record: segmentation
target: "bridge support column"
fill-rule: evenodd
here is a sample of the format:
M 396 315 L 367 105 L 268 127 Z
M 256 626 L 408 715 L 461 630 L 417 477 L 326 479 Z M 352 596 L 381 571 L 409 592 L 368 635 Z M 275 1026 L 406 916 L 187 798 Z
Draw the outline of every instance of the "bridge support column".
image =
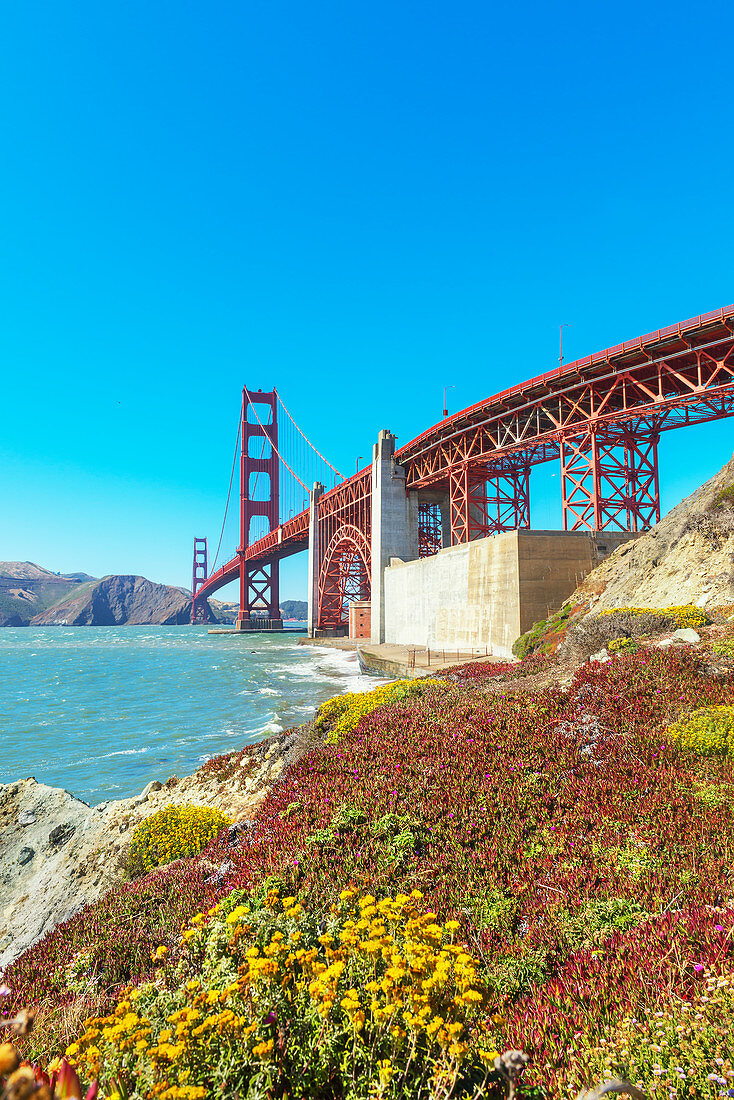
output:
M 419 558 L 418 517 L 418 498 L 416 493 L 408 493 L 406 486 L 406 470 L 395 462 L 395 436 L 383 428 L 374 447 L 372 474 L 371 545 L 371 639 L 373 643 L 383 643 L 385 637 L 384 571 L 392 556 L 408 561 Z
M 192 585 L 191 624 L 208 623 L 208 606 L 206 600 L 197 600 L 197 590 L 208 578 L 207 538 L 194 537 L 194 545 Z
M 504 531 L 530 527 L 529 498 L 529 467 L 509 458 L 493 463 L 465 464 L 449 470 L 449 502 L 451 545 L 469 542 Z
M 279 523 L 279 461 L 277 453 L 278 431 L 277 412 L 278 404 L 277 391 L 250 393 L 245 386 L 243 390 L 240 430 L 240 543 L 238 548 L 239 566 L 239 608 L 236 629 L 241 631 L 267 628 L 282 629 L 279 605 L 279 562 L 276 558 L 251 567 L 245 557 L 246 548 L 258 537 L 277 528 Z M 260 529 L 253 533 L 253 519 Z M 257 413 L 254 406 L 261 406 L 261 412 Z
M 657 451 L 659 435 L 655 428 L 647 424 L 637 430 L 627 427 L 615 432 L 601 432 L 592 425 L 583 435 L 573 438 L 563 438 L 561 445 L 561 467 L 563 522 L 564 530 L 621 530 L 635 533 L 647 530 L 660 520 L 659 485 Z
M 314 637 L 319 621 L 319 586 L 320 566 L 319 521 L 318 508 L 319 500 L 324 491 L 324 486 L 319 482 L 315 482 L 310 495 L 308 561 L 308 601 L 307 624 L 307 637 Z

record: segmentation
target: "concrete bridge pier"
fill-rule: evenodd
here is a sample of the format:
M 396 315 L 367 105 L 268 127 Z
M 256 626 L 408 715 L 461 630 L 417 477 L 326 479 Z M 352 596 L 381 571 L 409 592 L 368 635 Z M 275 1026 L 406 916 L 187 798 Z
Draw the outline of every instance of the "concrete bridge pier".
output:
M 308 600 L 307 623 L 307 636 L 314 637 L 318 626 L 319 608 L 319 569 L 320 563 L 319 540 L 318 503 L 324 491 L 323 483 L 315 482 L 310 495 L 309 530 L 308 559 Z
M 419 557 L 418 531 L 418 497 L 416 493 L 408 493 L 406 486 L 406 470 L 395 461 L 395 435 L 383 428 L 373 449 L 372 483 L 371 554 L 371 642 L 382 644 L 385 640 L 385 605 L 384 572 L 393 556 L 408 562 Z

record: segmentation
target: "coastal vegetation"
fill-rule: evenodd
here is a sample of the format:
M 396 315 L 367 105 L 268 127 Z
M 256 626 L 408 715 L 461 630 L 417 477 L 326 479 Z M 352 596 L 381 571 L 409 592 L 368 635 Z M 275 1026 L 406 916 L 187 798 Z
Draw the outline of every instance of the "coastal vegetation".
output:
M 556 652 L 584 659 L 592 653 L 612 644 L 611 652 L 634 648 L 633 639 L 686 628 L 699 629 L 711 623 L 711 618 L 703 608 L 693 605 L 661 607 L 624 607 L 606 608 L 595 614 L 589 611 L 589 600 L 568 604 L 547 619 L 535 623 L 531 629 L 517 639 L 513 646 L 513 654 L 522 659 L 532 654 L 552 654 Z
M 140 875 L 176 859 L 191 857 L 200 853 L 206 846 L 223 828 L 231 823 L 230 819 L 214 807 L 183 805 L 170 805 L 146 818 L 134 831 L 128 855 L 128 869 L 132 875 Z
M 45 1066 L 67 1053 L 86 1087 L 98 1077 L 102 1096 L 135 1098 L 433 1096 L 504 1095 L 508 1078 L 501 1052 L 522 1051 L 530 1058 L 519 1083 L 523 1096 L 568 1097 L 608 1076 L 625 1077 L 657 1100 L 721 1097 L 734 1087 L 730 1034 L 734 1029 L 734 763 L 728 749 L 734 702 L 734 677 L 711 648 L 731 641 L 731 625 L 715 627 L 699 648 L 656 648 L 640 637 L 606 663 L 586 663 L 562 690 L 558 656 L 538 653 L 515 666 L 475 663 L 448 671 L 439 682 L 408 683 L 324 705 L 317 716 L 315 747 L 281 775 L 251 822 L 220 831 L 204 850 L 126 883 L 46 936 L 6 971 L 12 1013 L 33 1005 L 36 1028 L 17 1042 L 23 1055 Z

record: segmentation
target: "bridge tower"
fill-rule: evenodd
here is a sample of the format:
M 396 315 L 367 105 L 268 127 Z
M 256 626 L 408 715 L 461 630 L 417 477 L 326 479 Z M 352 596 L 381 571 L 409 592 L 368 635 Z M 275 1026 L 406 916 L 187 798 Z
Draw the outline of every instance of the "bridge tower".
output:
M 206 600 L 197 600 L 197 589 L 206 581 L 208 574 L 207 545 L 207 539 L 194 537 L 194 542 L 191 619 L 192 624 L 206 623 L 208 620 Z
M 245 387 L 243 391 L 240 466 L 240 538 L 237 552 L 239 559 L 239 608 L 236 626 L 238 630 L 283 628 L 279 605 L 279 565 L 277 557 L 251 565 L 246 561 L 245 552 L 252 543 L 279 526 L 279 474 L 277 408 L 277 392 L 251 392 Z M 259 520 L 258 530 L 253 531 L 253 520 Z

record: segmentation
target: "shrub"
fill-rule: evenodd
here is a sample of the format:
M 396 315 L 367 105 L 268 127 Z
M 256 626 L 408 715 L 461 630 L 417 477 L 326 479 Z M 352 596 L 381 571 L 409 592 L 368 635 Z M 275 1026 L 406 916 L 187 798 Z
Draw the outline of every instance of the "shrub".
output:
M 734 484 L 725 487 L 719 491 L 714 499 L 712 507 L 718 508 L 727 507 L 734 507 Z
M 712 652 L 718 656 L 726 658 L 734 658 L 734 638 L 730 638 L 716 643 L 712 645 Z
M 709 623 L 710 619 L 706 612 L 695 606 L 684 606 L 654 609 L 627 607 L 606 609 L 596 614 L 589 615 L 574 624 L 568 634 L 563 647 L 565 654 L 582 660 L 605 646 L 609 651 L 610 643 L 615 642 L 622 648 L 634 651 L 629 643 L 622 644 L 621 639 L 630 639 L 649 634 L 654 634 L 680 627 L 700 627 Z
M 176 859 L 196 856 L 225 827 L 231 824 L 231 820 L 214 807 L 187 805 L 170 805 L 148 817 L 134 831 L 128 857 L 128 868 L 131 874 L 140 875 Z
M 379 707 L 413 698 L 422 695 L 428 686 L 442 685 L 442 681 L 434 679 L 413 680 L 408 679 L 393 682 L 364 693 L 348 693 L 330 699 L 320 707 L 315 720 L 316 729 L 327 732 L 326 740 L 328 744 L 337 744 L 339 738 L 352 731 L 363 717 L 371 713 Z
M 614 638 L 608 642 L 606 648 L 610 654 L 617 654 L 625 652 L 632 653 L 636 652 L 638 648 L 638 644 L 632 638 L 623 636 L 623 637 Z
M 734 706 L 724 705 L 699 708 L 681 719 L 668 728 L 668 735 L 680 746 L 703 756 L 729 755 L 734 757 Z
M 516 639 L 512 647 L 512 652 L 515 657 L 523 659 L 535 652 L 544 653 L 551 653 L 558 645 L 563 635 L 568 628 L 570 618 L 576 609 L 570 604 L 566 604 L 557 612 L 545 619 L 534 624 L 530 630 Z
M 105 1086 L 119 1078 L 135 1082 L 135 1096 L 185 1097 L 192 1100 L 222 1094 L 252 1098 L 287 1095 L 292 1098 L 440 1097 L 477 1095 L 487 1080 L 497 1051 L 483 1049 L 475 1026 L 486 998 L 478 979 L 478 962 L 457 943 L 458 921 L 437 922 L 436 913 L 424 910 L 420 891 L 379 900 L 346 888 L 327 910 L 308 907 L 275 888 L 260 896 L 236 891 L 206 916 L 198 914 L 184 935 L 188 952 L 181 967 L 166 967 L 161 979 L 128 993 L 109 1017 L 91 1019 L 83 1036 L 67 1050 L 88 1077 L 99 1076 Z
M 705 610 L 695 605 L 684 605 L 659 608 L 640 608 L 630 607 L 605 609 L 600 612 L 598 617 L 602 618 L 614 615 L 626 616 L 633 620 L 649 615 L 663 617 L 669 624 L 679 628 L 691 627 L 695 629 L 710 624 L 711 620 Z
M 602 943 L 617 932 L 624 931 L 637 925 L 647 918 L 648 914 L 636 900 L 628 898 L 613 897 L 609 898 L 592 899 L 574 912 L 569 912 L 566 918 L 567 924 L 566 932 L 570 946 L 574 949 L 590 949 Z

